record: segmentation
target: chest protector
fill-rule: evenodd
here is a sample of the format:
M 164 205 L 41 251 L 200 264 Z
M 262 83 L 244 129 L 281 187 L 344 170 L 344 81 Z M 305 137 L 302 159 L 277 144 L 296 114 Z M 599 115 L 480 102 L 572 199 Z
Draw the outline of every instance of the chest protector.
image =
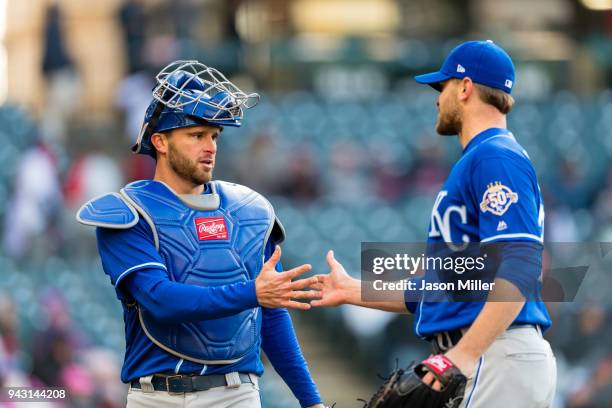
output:
M 164 184 L 156 181 L 145 180 L 128 184 L 121 192 L 122 198 L 135 208 L 151 227 L 158 250 L 166 264 L 170 280 L 182 283 L 206 287 L 223 285 L 255 279 L 262 267 L 264 260 L 264 249 L 275 225 L 275 216 L 271 204 L 261 195 L 243 186 L 220 181 L 210 182 L 212 194 L 192 195 L 177 195 Z M 174 324 L 158 322 L 145 309 L 139 308 L 139 319 L 145 333 L 151 341 L 164 350 L 178 357 L 203 364 L 229 364 L 237 362 L 256 347 L 261 325 L 260 308 L 245 310 L 237 314 L 217 319 Z

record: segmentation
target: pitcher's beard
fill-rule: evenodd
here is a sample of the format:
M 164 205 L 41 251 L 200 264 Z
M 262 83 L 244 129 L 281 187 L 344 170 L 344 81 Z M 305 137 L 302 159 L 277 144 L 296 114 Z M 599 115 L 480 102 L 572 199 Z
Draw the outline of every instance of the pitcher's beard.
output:
M 462 123 L 459 111 L 455 109 L 451 111 L 444 115 L 439 114 L 438 119 L 436 126 L 436 131 L 439 135 L 448 136 L 458 135 L 460 132 L 462 127 Z

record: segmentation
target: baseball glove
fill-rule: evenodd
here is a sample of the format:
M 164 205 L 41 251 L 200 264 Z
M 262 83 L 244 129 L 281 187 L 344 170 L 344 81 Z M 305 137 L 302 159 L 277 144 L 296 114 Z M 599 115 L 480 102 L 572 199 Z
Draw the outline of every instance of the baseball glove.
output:
M 394 370 L 389 377 L 378 390 L 364 408 L 418 408 L 422 407 L 433 408 L 457 408 L 463 399 L 467 379 L 461 372 L 446 356 L 440 354 L 432 356 L 417 364 L 413 363 L 407 368 Z M 421 381 L 427 372 L 431 372 L 442 385 L 441 391 L 437 391 Z

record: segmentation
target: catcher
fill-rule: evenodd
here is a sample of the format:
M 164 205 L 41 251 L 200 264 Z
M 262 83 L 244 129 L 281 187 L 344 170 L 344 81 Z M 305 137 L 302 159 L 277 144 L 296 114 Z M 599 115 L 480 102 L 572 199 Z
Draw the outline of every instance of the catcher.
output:
M 286 382 L 303 407 L 322 408 L 321 399 L 299 346 L 287 308 L 306 310 L 311 306 L 294 300 L 315 297 L 315 291 L 301 291 L 314 279 L 295 279 L 311 268 L 306 264 L 284 272 L 279 262 L 281 255 L 279 244 L 284 238 L 284 230 L 271 205 L 265 198 L 247 187 L 212 179 L 217 150 L 217 139 L 225 126 L 240 127 L 244 111 L 256 103 L 259 95 L 244 93 L 218 71 L 196 61 L 174 61 L 156 75 L 157 83 L 134 152 L 151 156 L 156 162 L 155 180 L 143 180 L 130 183 L 118 193 L 110 193 L 92 200 L 79 209 L 78 222 L 96 227 L 99 253 L 105 273 L 109 275 L 124 312 L 126 348 L 121 380 L 129 385 L 127 407 L 253 408 L 261 405 L 258 381 L 263 372 L 260 349 L 264 350 L 275 369 Z
M 515 80 L 514 66 L 508 54 L 491 41 L 469 41 L 453 49 L 438 72 L 417 76 L 417 82 L 428 84 L 441 93 L 437 101 L 438 115 L 436 130 L 441 135 L 457 135 L 464 152 L 438 194 L 432 211 L 427 245 L 439 245 L 504 243 L 504 250 L 494 280 L 495 285 L 485 302 L 429 302 L 426 290 L 420 293 L 420 300 L 370 302 L 361 298 L 361 282 L 349 276 L 330 250 L 327 257 L 331 273 L 318 276 L 323 298 L 310 302 L 314 306 L 332 306 L 348 304 L 401 313 L 414 312 L 416 335 L 431 342 L 434 354 L 419 364 L 395 371 L 369 402 L 368 407 L 452 407 L 473 408 L 506 407 L 549 407 L 552 403 L 556 382 L 556 363 L 549 344 L 541 335 L 552 323 L 539 294 L 543 237 L 544 207 L 534 168 L 526 152 L 506 128 L 506 115 L 512 108 L 514 101 L 510 94 Z M 491 301 L 501 292 L 514 301 Z

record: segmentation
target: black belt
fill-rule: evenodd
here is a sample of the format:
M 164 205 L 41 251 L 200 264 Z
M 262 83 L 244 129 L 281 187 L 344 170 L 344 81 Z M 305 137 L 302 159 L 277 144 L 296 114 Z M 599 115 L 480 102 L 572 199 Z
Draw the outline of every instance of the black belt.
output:
M 166 391 L 170 393 L 179 393 L 205 391 L 217 387 L 223 387 L 228 385 L 225 375 L 187 375 L 183 374 L 171 375 L 161 375 L 157 374 L 152 377 L 151 383 L 155 391 Z M 239 373 L 240 383 L 253 383 L 249 374 Z M 131 388 L 139 389 L 143 388 L 138 380 L 131 381 Z
M 433 335 L 431 341 L 433 348 L 435 354 L 443 354 L 451 348 L 455 346 L 461 339 L 464 334 L 464 332 L 468 328 L 461 328 L 443 332 Z M 532 327 L 539 331 L 539 326 L 534 324 L 513 324 L 507 329 L 510 330 L 519 328 Z

